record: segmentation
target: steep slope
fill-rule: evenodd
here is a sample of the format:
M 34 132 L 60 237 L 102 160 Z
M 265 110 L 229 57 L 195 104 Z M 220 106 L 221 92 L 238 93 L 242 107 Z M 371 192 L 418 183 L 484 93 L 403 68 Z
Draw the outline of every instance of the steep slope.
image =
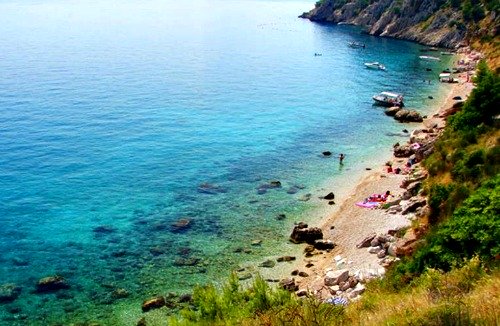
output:
M 433 46 L 441 46 L 451 48 L 467 44 L 472 37 L 476 39 L 487 37 L 493 39 L 497 38 L 499 33 L 500 17 L 498 10 L 498 1 L 482 0 L 486 3 L 474 0 L 474 4 L 469 0 L 354 0 L 323 0 L 317 2 L 314 9 L 299 16 L 314 21 L 338 23 L 342 22 L 365 27 L 368 33 L 374 35 L 392 37 L 414 41 Z M 488 21 L 487 28 L 481 28 L 483 19 Z

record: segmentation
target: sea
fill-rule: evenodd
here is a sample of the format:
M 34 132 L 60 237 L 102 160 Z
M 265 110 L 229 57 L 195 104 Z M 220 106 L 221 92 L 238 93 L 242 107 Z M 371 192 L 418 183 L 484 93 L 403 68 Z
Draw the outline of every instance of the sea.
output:
M 372 96 L 386 90 L 404 94 L 406 105 L 424 115 L 431 114 L 450 86 L 438 83 L 437 76 L 441 69 L 452 66 L 453 57 L 443 57 L 441 62 L 420 61 L 422 44 L 371 36 L 356 26 L 318 24 L 297 17 L 314 7 L 313 1 L 275 0 L 0 0 L 0 325 L 67 325 L 72 324 L 135 325 L 142 316 L 141 302 L 154 296 L 189 294 L 196 285 L 222 282 L 235 270 L 255 276 L 266 268 L 258 266 L 263 260 L 289 254 L 300 247 L 287 242 L 294 222 L 318 223 L 321 217 L 311 213 L 329 205 L 318 197 L 353 187 L 367 167 L 379 168 L 381 158 L 390 154 L 392 144 L 406 141 L 414 125 L 403 125 L 386 116 L 383 109 L 373 105 Z M 67 288 L 47 293 L 36 286 L 40 279 L 56 275 L 64 278 Z M 364 62 L 379 61 L 388 68 L 384 71 L 366 69 Z M 151 325 L 164 325 L 169 311 L 163 308 Z M 349 48 L 349 41 L 363 42 L 365 48 Z M 345 153 L 344 165 L 339 165 L 338 154 Z

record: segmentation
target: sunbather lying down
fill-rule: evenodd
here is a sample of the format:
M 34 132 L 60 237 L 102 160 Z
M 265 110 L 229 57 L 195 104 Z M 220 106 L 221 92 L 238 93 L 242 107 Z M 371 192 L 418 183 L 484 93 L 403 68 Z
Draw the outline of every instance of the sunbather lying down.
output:
M 373 194 L 369 197 L 365 199 L 365 202 L 385 202 L 391 194 L 390 191 L 386 191 L 386 193 L 382 195 L 383 194 Z

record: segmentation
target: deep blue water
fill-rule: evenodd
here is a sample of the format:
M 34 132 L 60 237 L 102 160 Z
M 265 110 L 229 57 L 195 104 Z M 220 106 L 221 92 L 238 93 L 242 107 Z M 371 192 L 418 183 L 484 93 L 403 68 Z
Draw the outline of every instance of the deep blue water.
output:
M 20 296 L 12 303 L 0 303 L 0 324 L 48 324 L 59 322 L 99 320 L 106 324 L 135 324 L 140 315 L 140 303 L 154 294 L 189 291 L 195 284 L 219 280 L 243 262 L 285 253 L 285 242 L 294 221 L 311 219 L 308 213 L 320 204 L 296 200 L 307 192 L 316 196 L 317 186 L 326 179 L 360 171 L 374 157 L 389 150 L 389 145 L 404 138 L 390 135 L 412 127 L 398 125 L 372 104 L 371 96 L 385 89 L 404 93 L 407 105 L 426 114 L 435 100 L 426 99 L 429 94 L 438 99 L 446 85 L 436 85 L 437 64 L 422 63 L 418 58 L 420 46 L 412 43 L 367 36 L 355 27 L 320 25 L 296 17 L 314 5 L 307 1 L 226 0 L 76 1 L 41 0 L 0 2 L 0 233 L 0 284 L 14 283 L 23 288 Z M 64 276 L 72 288 L 52 294 L 32 294 L 38 279 L 55 273 Z M 336 159 L 323 159 L 320 154 L 324 150 L 347 154 L 346 166 L 341 170 Z M 259 194 L 257 189 L 271 180 L 280 180 L 284 187 Z M 367 70 L 362 63 L 376 60 L 386 64 L 388 72 Z M 171 225 L 182 217 L 192 221 L 187 229 L 177 233 Z M 352 40 L 366 43 L 367 49 L 351 49 L 346 44 Z M 131 295 L 117 299 L 113 294 L 116 289 L 124 289 Z M 260 248 L 249 245 L 254 239 L 264 240 Z M 209 191 L 200 191 L 200 185 L 209 183 Z M 278 221 L 276 214 L 286 214 L 287 219 Z M 183 266 L 185 261 L 196 262 L 195 266 Z M 422 81 L 433 78 L 431 86 Z M 434 72 L 424 71 L 431 64 Z

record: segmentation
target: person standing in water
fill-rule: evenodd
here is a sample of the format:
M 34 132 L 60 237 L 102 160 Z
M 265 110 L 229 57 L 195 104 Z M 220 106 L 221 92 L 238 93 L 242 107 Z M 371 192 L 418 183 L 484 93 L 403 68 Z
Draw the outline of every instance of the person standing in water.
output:
M 343 164 L 343 159 L 344 161 L 345 156 L 342 152 L 339 157 L 339 160 L 340 164 Z

